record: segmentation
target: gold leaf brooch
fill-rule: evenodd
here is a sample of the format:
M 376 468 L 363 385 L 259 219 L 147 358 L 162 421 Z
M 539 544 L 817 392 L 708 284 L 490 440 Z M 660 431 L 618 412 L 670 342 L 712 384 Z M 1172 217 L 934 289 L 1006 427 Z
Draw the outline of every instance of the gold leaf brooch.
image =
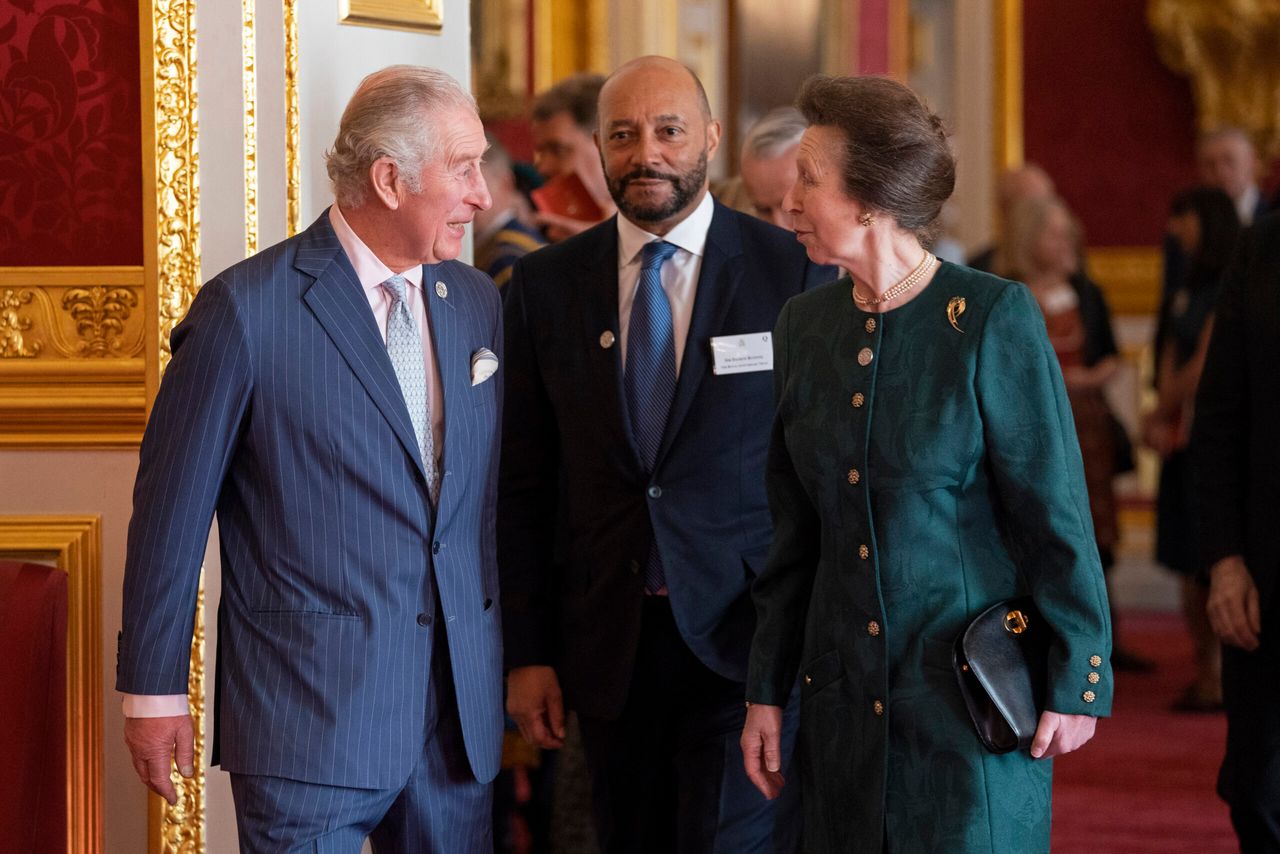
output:
M 948 319 L 952 327 L 963 334 L 963 330 L 958 326 L 958 318 L 966 311 L 966 301 L 963 297 L 955 296 L 949 300 L 946 310 Z

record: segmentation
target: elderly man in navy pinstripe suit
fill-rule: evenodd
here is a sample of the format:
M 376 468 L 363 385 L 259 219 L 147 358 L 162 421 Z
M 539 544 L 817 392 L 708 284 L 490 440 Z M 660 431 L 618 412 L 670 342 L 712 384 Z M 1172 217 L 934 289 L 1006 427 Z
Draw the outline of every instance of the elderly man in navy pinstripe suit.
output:
M 219 519 L 223 591 L 219 609 L 214 761 L 230 772 L 242 850 L 356 852 L 368 836 L 377 851 L 490 851 L 490 783 L 498 768 L 502 727 L 501 652 L 494 531 L 502 336 L 498 292 L 489 278 L 457 261 L 466 222 L 491 203 L 478 166 L 486 144 L 473 101 L 450 77 L 430 69 L 398 65 L 365 78 L 344 113 L 328 167 L 338 201 L 306 231 L 235 266 L 205 284 L 172 339 L 173 356 L 144 437 L 129 535 L 117 685 L 125 695 L 126 739 L 143 782 L 173 802 L 168 770 L 175 756 L 182 774 L 194 774 L 192 732 L 185 697 L 198 574 L 212 515 Z

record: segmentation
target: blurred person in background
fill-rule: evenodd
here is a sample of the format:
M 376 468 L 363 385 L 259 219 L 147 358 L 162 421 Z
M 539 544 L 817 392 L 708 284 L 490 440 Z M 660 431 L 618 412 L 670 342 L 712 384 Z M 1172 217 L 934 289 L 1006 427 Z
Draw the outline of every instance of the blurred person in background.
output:
M 1044 316 L 1049 338 L 1063 374 L 1082 454 L 1090 508 L 1100 559 L 1109 584 L 1119 532 L 1113 477 L 1133 467 L 1132 447 L 1124 428 L 1116 418 L 1105 397 L 1105 386 L 1121 367 L 1107 304 L 1101 289 L 1079 272 L 1081 236 L 1077 222 L 1063 200 L 1055 196 L 1023 198 L 1008 214 L 996 262 L 998 274 L 1027 284 Z M 1120 647 L 1116 613 L 1112 599 L 1113 667 L 1119 670 L 1150 671 L 1152 663 Z
M 1190 477 L 1188 447 L 1194 398 L 1204 364 L 1220 279 L 1239 235 L 1240 221 L 1235 204 L 1227 193 L 1215 187 L 1199 186 L 1180 192 L 1171 203 L 1168 230 L 1187 260 L 1184 274 L 1165 297 L 1156 338 L 1156 406 L 1143 419 L 1143 441 L 1163 457 L 1157 496 L 1156 560 L 1181 576 L 1183 611 L 1195 648 L 1195 678 L 1173 707 L 1179 711 L 1216 711 L 1222 708 L 1220 648 L 1206 614 L 1207 591 L 1201 580 L 1200 548 L 1195 540 L 1195 521 L 1199 497 Z
M 505 148 L 495 137 L 486 132 L 486 139 L 489 145 L 482 164 L 482 173 L 493 200 L 492 207 L 475 215 L 474 222 L 475 258 L 474 266 L 488 274 L 501 289 L 511 277 L 511 267 L 520 257 L 545 245 L 547 241 L 532 223 L 534 215 L 527 199 L 518 187 L 513 162 Z
M 605 78 L 598 74 L 583 73 L 566 78 L 536 97 L 532 108 L 531 129 L 534 151 L 534 165 L 543 178 L 549 180 L 562 175 L 575 174 L 606 218 L 616 211 L 605 179 L 599 151 L 593 138 L 597 122 L 597 103 Z M 598 223 L 573 219 L 542 210 L 536 214 L 536 220 L 543 228 L 548 239 L 555 242 L 583 231 Z
M 1280 684 L 1275 675 L 1280 672 L 1280 526 L 1280 447 L 1275 440 L 1280 417 L 1280 385 L 1274 377 L 1280 358 L 1280 213 L 1261 218 L 1245 238 L 1224 275 L 1204 370 L 1197 397 L 1191 452 L 1197 486 L 1203 499 L 1199 508 L 1201 545 L 1209 575 L 1208 615 L 1214 630 L 1223 643 L 1223 693 L 1227 716 L 1226 754 L 1218 780 L 1218 793 L 1228 804 L 1243 854 L 1274 854 L 1280 850 Z
M 999 228 L 1003 228 L 1012 210 L 1020 202 L 1027 199 L 1054 197 L 1055 193 L 1054 181 L 1043 168 L 1033 163 L 1006 169 L 997 179 L 996 198 L 999 216 Z M 1000 239 L 998 234 L 996 240 L 970 257 L 968 264 L 971 268 L 985 272 L 992 272 L 996 270 Z
M 802 114 L 792 106 L 784 106 L 770 111 L 750 129 L 742 146 L 740 167 L 743 190 L 751 206 L 749 213 L 782 228 L 791 229 L 790 219 L 782 204 L 784 196 L 796 180 L 796 152 L 807 124 Z

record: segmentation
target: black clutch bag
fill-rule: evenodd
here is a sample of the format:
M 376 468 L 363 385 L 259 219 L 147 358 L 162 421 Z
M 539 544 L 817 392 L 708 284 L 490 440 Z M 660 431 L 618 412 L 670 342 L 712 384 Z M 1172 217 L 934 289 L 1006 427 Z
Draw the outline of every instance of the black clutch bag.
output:
M 1054 636 L 1029 596 L 995 603 L 973 619 L 956 640 L 954 647 L 954 665 L 962 696 L 982 744 L 994 754 L 1030 748 L 1044 705 L 1048 649 Z

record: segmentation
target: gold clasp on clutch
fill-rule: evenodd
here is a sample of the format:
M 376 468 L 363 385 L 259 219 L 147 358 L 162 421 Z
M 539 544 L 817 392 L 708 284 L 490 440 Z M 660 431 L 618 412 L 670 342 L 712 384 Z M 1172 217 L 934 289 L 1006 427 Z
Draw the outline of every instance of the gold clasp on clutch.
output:
M 1028 624 L 1028 620 L 1025 614 L 1019 610 L 1012 610 L 1007 613 L 1005 617 L 1004 624 L 1006 631 L 1015 634 L 1022 634 L 1027 628 Z

